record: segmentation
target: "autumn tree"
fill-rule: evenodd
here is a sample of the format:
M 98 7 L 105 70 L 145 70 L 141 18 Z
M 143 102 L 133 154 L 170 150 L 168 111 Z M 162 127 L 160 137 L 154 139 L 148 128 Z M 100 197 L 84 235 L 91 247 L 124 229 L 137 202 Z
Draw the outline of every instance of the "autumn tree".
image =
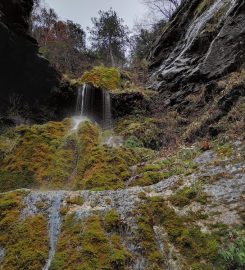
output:
M 92 18 L 93 27 L 88 28 L 90 34 L 90 38 L 92 47 L 102 59 L 104 63 L 113 66 L 119 65 L 125 62 L 125 54 L 129 40 L 129 29 L 124 23 L 123 19 L 119 18 L 118 14 L 111 9 L 108 11 L 99 11 L 99 18 Z

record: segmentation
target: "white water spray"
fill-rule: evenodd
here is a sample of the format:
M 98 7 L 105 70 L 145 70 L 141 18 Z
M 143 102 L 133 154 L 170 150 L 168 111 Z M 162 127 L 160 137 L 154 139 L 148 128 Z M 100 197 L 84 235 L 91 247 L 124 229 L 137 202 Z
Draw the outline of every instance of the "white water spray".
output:
M 84 84 L 81 88 L 81 85 L 78 89 L 76 108 L 77 116 L 73 117 L 74 123 L 72 130 L 77 130 L 80 124 L 86 120 L 90 120 L 96 122 L 105 129 L 110 129 L 112 124 L 111 103 L 111 98 L 109 92 L 102 89 L 96 88 L 88 84 Z

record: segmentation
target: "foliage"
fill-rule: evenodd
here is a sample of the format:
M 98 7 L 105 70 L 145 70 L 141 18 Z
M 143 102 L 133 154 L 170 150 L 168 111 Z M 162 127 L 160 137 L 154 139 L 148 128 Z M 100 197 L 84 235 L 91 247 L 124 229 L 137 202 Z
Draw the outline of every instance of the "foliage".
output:
M 111 237 L 107 237 L 106 233 L 103 227 L 103 220 L 98 216 L 90 216 L 84 221 L 79 220 L 73 215 L 67 215 L 62 227 L 61 235 L 58 242 L 57 252 L 51 266 L 51 270 L 56 270 L 71 269 L 75 270 L 104 269 L 124 269 L 126 263 L 129 258 L 129 253 L 120 245 L 121 240 L 118 235 L 112 235 Z
M 155 160 L 154 163 L 150 162 L 146 163 L 138 168 L 135 174 L 137 176 L 136 180 L 131 185 L 138 185 L 142 186 L 151 185 L 168 178 L 174 175 L 188 175 L 192 173 L 196 170 L 196 166 L 193 162 L 193 159 L 201 152 L 197 147 L 193 149 L 181 149 L 174 155 L 165 159 Z M 195 187 L 195 191 L 198 195 L 197 197 L 201 202 L 205 202 L 205 196 L 199 191 L 198 187 Z M 181 196 L 178 196 L 179 200 Z
M 143 143 L 144 147 L 149 148 L 156 150 L 157 148 L 158 150 L 161 145 L 161 141 L 159 139 L 160 136 L 162 131 L 160 127 L 160 124 L 158 120 L 153 118 L 144 118 L 142 117 L 134 118 L 130 117 L 132 118 L 125 118 L 121 119 L 116 123 L 115 130 L 116 133 L 124 137 L 126 142 L 127 142 L 128 139 L 136 138 L 138 141 Z
M 0 197 L 0 246 L 4 248 L 5 251 L 5 255 L 1 265 L 2 269 L 11 270 L 15 269 L 26 270 L 41 270 L 48 256 L 48 243 L 47 222 L 45 218 L 41 215 L 29 217 L 23 220 L 19 218 L 22 208 L 21 202 L 25 193 L 21 192 L 11 192 L 13 193 L 1 194 Z
M 245 240 L 244 235 L 242 235 L 236 232 L 232 232 L 226 240 L 225 246 L 220 252 L 220 256 L 222 260 L 222 263 L 227 266 L 227 269 L 233 269 L 240 270 L 244 268 L 245 264 Z
M 95 67 L 91 70 L 84 73 L 84 74 L 77 82 L 81 84 L 82 83 L 91 83 L 93 86 L 112 91 L 118 89 L 120 86 L 120 74 L 117 68 L 108 68 L 104 66 L 97 66 L 99 67 Z
M 189 204 L 193 201 L 197 201 L 203 204 L 207 203 L 206 202 L 206 195 L 201 191 L 201 187 L 196 185 L 193 185 L 189 187 L 184 187 L 184 188 L 178 191 L 173 195 L 170 198 L 171 203 L 175 206 L 182 207 L 183 207 Z
M 202 261 L 206 268 L 202 269 L 212 269 L 212 265 L 216 263 L 218 252 L 218 243 L 215 235 L 201 232 L 200 228 L 192 223 L 189 223 L 188 218 L 184 216 L 178 216 L 174 209 L 170 208 L 162 198 L 156 197 L 145 199 L 144 203 L 139 206 L 137 214 L 138 220 L 138 229 L 136 241 L 139 241 L 141 247 L 148 258 L 152 258 L 151 254 L 157 252 L 157 249 L 154 231 L 154 225 L 163 228 L 167 234 L 169 242 L 177 248 L 186 261 L 186 266 L 194 265 Z M 162 262 L 159 256 L 156 256 L 152 264 L 154 263 L 161 267 Z
M 90 37 L 93 49 L 97 51 L 101 56 L 105 64 L 110 62 L 111 67 L 119 64 L 123 64 L 125 60 L 125 56 L 126 46 L 128 42 L 128 36 L 129 32 L 128 27 L 123 24 L 125 22 L 120 18 L 119 18 L 117 13 L 111 9 L 107 11 L 99 11 L 99 18 L 92 18 L 93 27 L 89 28 L 88 29 L 90 33 Z
M 111 231 L 118 231 L 121 223 L 119 214 L 114 210 L 110 210 L 112 211 L 107 212 L 104 218 L 104 221 L 106 230 Z
M 40 47 L 40 51 L 51 63 L 55 67 L 61 72 L 70 76 L 79 76 L 83 70 L 91 67 L 96 61 L 96 56 L 86 48 L 86 34 L 80 25 L 70 20 L 64 21 L 59 20 L 58 16 L 54 10 L 46 7 L 42 2 L 36 0 L 33 8 L 31 20 L 31 30 L 32 34 L 37 40 Z
M 125 140 L 124 144 L 126 147 L 135 148 L 143 147 L 144 146 L 142 142 L 135 136 L 131 136 L 129 137 L 128 137 L 126 141 Z

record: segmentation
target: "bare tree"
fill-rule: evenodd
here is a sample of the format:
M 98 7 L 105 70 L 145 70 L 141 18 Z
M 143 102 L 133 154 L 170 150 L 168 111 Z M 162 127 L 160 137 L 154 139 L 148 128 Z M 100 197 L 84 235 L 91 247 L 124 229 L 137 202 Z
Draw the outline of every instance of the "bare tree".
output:
M 155 16 L 169 20 L 172 16 L 177 7 L 179 6 L 182 1 L 180 0 L 142 0 L 143 4 L 147 6 L 149 9 L 154 15 Z

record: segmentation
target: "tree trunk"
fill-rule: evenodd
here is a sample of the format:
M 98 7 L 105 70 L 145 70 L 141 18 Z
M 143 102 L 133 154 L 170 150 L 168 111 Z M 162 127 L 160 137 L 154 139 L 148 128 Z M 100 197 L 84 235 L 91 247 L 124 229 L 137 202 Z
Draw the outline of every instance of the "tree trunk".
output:
M 111 44 L 110 43 L 109 48 L 110 54 L 111 64 L 114 68 L 115 66 L 115 62 L 112 48 Z

